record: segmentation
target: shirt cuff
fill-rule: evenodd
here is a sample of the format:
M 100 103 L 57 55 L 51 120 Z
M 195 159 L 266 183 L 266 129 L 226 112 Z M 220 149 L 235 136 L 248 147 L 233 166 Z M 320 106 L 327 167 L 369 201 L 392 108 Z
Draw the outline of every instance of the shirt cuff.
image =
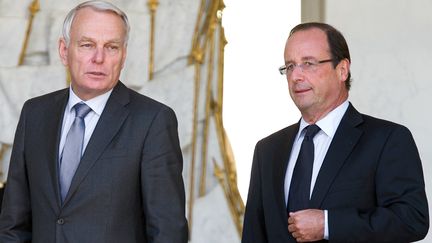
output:
M 329 236 L 328 221 L 328 210 L 324 210 L 324 221 L 325 219 L 324 226 L 324 238 L 325 240 L 329 240 Z

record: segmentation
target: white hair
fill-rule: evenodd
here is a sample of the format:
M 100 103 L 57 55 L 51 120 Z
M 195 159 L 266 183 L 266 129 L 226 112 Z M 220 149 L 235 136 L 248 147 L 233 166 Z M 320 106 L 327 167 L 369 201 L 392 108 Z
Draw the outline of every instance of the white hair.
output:
M 128 19 L 125 13 L 120 9 L 111 3 L 99 0 L 93 0 L 87 1 L 82 3 L 78 5 L 69 12 L 66 17 L 64 21 L 62 30 L 62 34 L 67 46 L 69 45 L 70 41 L 70 34 L 72 23 L 76 15 L 77 11 L 85 7 L 89 7 L 97 11 L 103 11 L 112 12 L 118 15 L 123 21 L 125 29 L 125 37 L 124 44 L 126 47 L 129 37 L 130 27 Z

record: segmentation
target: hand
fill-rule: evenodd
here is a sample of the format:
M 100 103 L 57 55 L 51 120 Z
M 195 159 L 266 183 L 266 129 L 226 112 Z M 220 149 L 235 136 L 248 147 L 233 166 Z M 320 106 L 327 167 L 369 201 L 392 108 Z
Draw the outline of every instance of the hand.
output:
M 305 242 L 321 240 L 324 238 L 324 211 L 316 209 L 305 209 L 307 210 L 302 210 L 295 212 L 290 212 L 288 219 L 288 230 L 296 240 L 298 242 Z

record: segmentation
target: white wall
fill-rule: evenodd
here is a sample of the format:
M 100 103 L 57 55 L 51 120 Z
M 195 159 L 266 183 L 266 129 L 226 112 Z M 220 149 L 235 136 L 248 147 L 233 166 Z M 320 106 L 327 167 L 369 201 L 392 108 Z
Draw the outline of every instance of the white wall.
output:
M 351 52 L 353 81 L 350 99 L 359 111 L 406 125 L 414 135 L 422 160 L 430 209 L 432 198 L 432 148 L 430 142 L 432 135 L 432 129 L 429 124 L 432 120 L 431 103 L 430 98 L 432 94 L 432 80 L 430 74 L 432 67 L 432 16 L 430 12 L 432 8 L 432 1 L 426 0 L 382 0 L 378 1 L 374 0 L 326 0 L 325 21 L 339 29 L 344 35 L 347 40 Z M 432 242 L 432 234 L 429 234 L 423 242 Z
M 247 196 L 254 148 L 257 141 L 295 122 L 300 118 L 300 114 L 289 96 L 286 78 L 278 73 L 278 67 L 284 64 L 283 53 L 286 39 L 291 28 L 300 23 L 300 0 L 269 0 L 265 2 L 257 0 L 225 0 L 226 7 L 224 11 L 223 22 L 228 43 L 225 48 L 224 87 L 224 124 L 235 155 L 239 190 L 244 202 Z

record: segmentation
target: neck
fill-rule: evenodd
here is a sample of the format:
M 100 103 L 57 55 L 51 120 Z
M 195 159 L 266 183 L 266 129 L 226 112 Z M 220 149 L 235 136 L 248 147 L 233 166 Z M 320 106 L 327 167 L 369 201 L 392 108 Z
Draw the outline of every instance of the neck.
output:
M 309 109 L 302 111 L 301 110 L 302 118 L 309 124 L 314 124 L 323 118 L 329 113 L 335 109 L 348 99 L 348 95 L 344 95 L 346 96 L 343 96 L 332 104 L 326 107 L 318 107 L 314 109 Z

